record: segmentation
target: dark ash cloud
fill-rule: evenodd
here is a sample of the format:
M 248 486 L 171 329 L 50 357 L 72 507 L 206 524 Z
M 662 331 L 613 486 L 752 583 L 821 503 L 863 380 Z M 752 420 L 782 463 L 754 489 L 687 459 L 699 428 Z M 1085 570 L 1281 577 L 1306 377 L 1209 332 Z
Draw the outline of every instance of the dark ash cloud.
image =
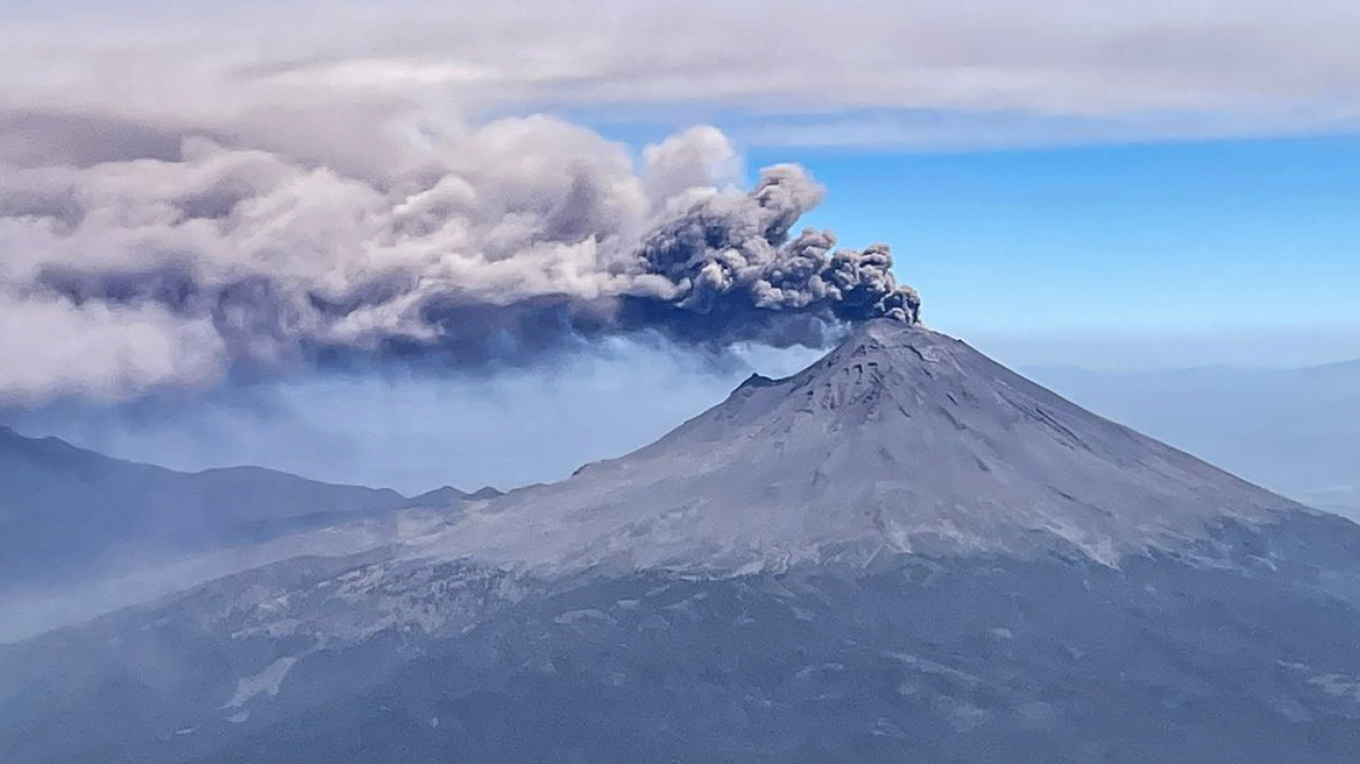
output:
M 643 151 L 640 168 L 625 149 L 581 128 L 545 117 L 496 122 L 414 144 L 384 177 L 355 177 L 317 160 L 186 136 L 174 153 L 157 141 L 136 157 L 111 155 L 92 162 L 10 163 L 0 182 L 0 318 L 32 331 L 0 333 L 0 355 L 19 361 L 0 377 L 0 399 L 19 403 L 67 396 L 127 399 L 157 388 L 214 384 L 241 367 L 262 371 L 315 364 L 381 363 L 394 359 L 475 371 L 502 364 L 531 365 L 551 354 L 604 337 L 650 333 L 680 344 L 719 351 L 739 341 L 779 346 L 824 344 L 844 323 L 882 316 L 918 321 L 919 298 L 894 280 L 887 246 L 837 251 L 831 232 L 792 229 L 824 192 L 801 168 L 785 164 L 765 169 L 753 191 L 741 193 L 730 185 L 735 155 L 730 142 L 713 128 L 696 128 Z

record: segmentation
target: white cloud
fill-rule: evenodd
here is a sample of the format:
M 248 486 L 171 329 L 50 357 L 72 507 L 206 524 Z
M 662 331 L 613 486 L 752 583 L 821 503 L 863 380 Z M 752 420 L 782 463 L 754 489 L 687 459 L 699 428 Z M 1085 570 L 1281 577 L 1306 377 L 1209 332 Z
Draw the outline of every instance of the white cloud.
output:
M 151 387 L 202 385 L 217 381 L 223 369 L 225 350 L 211 323 L 200 319 L 186 321 L 155 305 L 124 307 L 95 303 L 79 306 L 67 301 L 40 297 L 20 298 L 0 290 L 0 358 L 4 358 L 4 371 L 0 375 L 0 406 L 24 406 L 64 396 L 123 398 Z

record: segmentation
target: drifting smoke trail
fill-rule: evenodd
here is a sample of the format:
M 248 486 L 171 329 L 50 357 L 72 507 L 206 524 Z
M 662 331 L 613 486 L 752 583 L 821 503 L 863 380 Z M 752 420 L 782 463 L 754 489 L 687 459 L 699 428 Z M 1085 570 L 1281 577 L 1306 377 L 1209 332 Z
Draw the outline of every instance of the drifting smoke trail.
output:
M 626 150 L 580 128 L 547 118 L 501 121 L 445 139 L 382 177 L 360 177 L 276 152 L 231 147 L 188 137 L 177 155 L 79 163 L 28 162 L 0 174 L 0 322 L 0 355 L 10 360 L 0 379 L 0 400 L 35 401 L 58 395 L 128 398 L 158 387 L 210 383 L 240 365 L 268 368 L 338 359 L 438 358 L 456 369 L 528 363 L 582 340 L 651 331 L 678 343 L 717 349 L 738 341 L 819 345 L 843 322 L 884 316 L 915 322 L 920 308 L 915 292 L 894 282 L 887 247 L 836 251 L 830 232 L 790 233 L 799 218 L 821 200 L 822 189 L 792 164 L 767 168 L 749 194 L 721 186 L 737 162 L 730 142 L 713 128 L 696 128 L 645 150 L 640 173 Z

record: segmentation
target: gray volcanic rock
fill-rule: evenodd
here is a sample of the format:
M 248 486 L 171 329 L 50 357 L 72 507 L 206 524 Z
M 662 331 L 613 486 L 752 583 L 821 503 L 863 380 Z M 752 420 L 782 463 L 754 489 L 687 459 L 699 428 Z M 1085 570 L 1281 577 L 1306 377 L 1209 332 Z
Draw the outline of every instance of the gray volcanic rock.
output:
M 871 322 L 812 368 L 784 380 L 753 377 L 724 402 L 635 454 L 587 466 L 566 481 L 399 515 L 400 536 L 353 557 L 303 557 L 238 574 L 74 629 L 0 648 L 0 747 L 13 762 L 393 762 L 1017 762 L 1328 763 L 1353 759 L 1360 735 L 1360 526 L 1309 510 L 1076 407 L 942 335 L 892 322 Z

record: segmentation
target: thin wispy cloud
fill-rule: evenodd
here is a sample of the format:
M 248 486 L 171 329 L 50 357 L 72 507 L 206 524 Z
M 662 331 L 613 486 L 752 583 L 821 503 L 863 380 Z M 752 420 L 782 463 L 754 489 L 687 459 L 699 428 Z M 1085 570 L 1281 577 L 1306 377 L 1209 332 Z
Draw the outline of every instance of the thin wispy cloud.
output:
M 509 3 L 313 4 L 287 0 L 277 4 L 230 3 L 199 11 L 150 2 L 101 9 L 76 26 L 60 8 L 18 10 L 6 25 L 3 84 L 11 108 L 60 109 L 228 125 L 259 111 L 407 106 L 419 114 L 471 119 L 488 112 L 561 108 L 604 109 L 645 120 L 658 107 L 676 115 L 722 108 L 750 119 L 737 138 L 749 143 L 985 147 L 1033 144 L 1041 126 L 1057 128 L 1050 141 L 1102 142 L 1353 130 L 1360 118 L 1360 13 L 1352 3 L 1318 0 L 1296 5 L 1271 0 L 1171 2 L 826 3 Z M 860 108 L 884 114 L 866 124 L 837 116 Z

